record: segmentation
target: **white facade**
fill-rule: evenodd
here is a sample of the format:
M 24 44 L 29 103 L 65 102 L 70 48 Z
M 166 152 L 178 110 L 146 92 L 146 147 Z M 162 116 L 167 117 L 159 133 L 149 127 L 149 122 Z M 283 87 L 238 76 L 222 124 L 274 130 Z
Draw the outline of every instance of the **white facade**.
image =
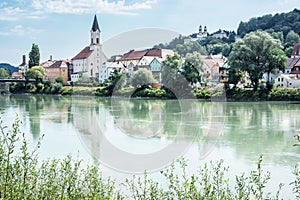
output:
M 73 67 L 73 73 L 79 73 L 85 76 L 92 78 L 98 78 L 99 76 L 99 71 L 101 67 L 102 63 L 106 62 L 107 58 L 106 57 L 102 51 L 102 47 L 100 39 L 100 31 L 96 16 L 95 16 L 92 28 L 90 32 L 91 39 L 91 43 L 90 45 L 86 47 L 80 52 L 72 59 Z
M 119 70 L 124 66 L 120 63 L 116 62 L 107 62 L 101 66 L 99 74 L 99 81 L 100 83 L 104 83 L 106 79 L 108 79 L 111 75 L 111 74 L 115 69 Z
M 275 78 L 274 88 L 299 88 L 300 86 L 300 79 L 297 79 L 295 75 L 289 74 L 283 74 L 279 75 L 279 76 Z

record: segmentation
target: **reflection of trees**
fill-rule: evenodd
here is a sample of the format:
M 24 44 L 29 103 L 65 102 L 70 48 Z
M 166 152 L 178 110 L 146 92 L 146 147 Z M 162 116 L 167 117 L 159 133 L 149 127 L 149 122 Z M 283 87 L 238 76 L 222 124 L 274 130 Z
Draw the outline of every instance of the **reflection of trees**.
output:
M 17 105 L 20 109 L 25 111 L 28 115 L 29 121 L 30 131 L 34 139 L 39 139 L 41 132 L 41 117 L 43 117 L 47 120 L 48 119 L 54 122 L 61 123 L 67 119 L 65 115 L 69 115 L 67 111 L 70 104 L 69 100 L 65 97 L 53 96 L 30 95 L 29 95 L 10 95 L 10 104 Z
M 257 158 L 259 154 L 263 153 L 266 160 L 269 160 L 283 162 L 287 162 L 292 159 L 298 159 L 294 157 L 290 157 L 287 152 L 298 151 L 292 147 L 293 143 L 293 136 L 296 130 L 300 128 L 298 113 L 298 107 L 299 106 L 285 103 L 240 103 L 234 102 L 236 103 L 228 103 L 227 108 L 227 133 L 223 139 L 231 143 L 229 144 L 234 147 L 238 155 L 252 160 Z

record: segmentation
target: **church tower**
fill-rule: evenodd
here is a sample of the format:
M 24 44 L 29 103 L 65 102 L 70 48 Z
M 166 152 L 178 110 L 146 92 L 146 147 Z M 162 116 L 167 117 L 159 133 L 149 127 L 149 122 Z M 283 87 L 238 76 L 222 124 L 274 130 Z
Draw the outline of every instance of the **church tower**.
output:
M 97 19 L 96 15 L 95 14 L 94 19 L 90 33 L 91 33 L 91 45 L 100 45 L 100 33 L 101 33 Z

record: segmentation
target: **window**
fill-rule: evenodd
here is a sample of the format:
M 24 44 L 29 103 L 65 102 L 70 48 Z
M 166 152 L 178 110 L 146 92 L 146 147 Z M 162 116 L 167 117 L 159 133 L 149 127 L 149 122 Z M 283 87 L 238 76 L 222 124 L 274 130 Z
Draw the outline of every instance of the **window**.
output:
M 282 83 L 283 82 L 283 78 L 281 78 Z
M 278 82 L 280 82 L 280 78 L 278 78 Z
M 97 44 L 99 44 L 99 38 L 97 38 L 96 41 Z

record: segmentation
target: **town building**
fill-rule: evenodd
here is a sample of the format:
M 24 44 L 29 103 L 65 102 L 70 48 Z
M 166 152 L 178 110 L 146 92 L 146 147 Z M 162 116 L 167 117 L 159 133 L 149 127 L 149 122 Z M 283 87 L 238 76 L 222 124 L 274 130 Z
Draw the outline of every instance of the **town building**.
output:
M 200 25 L 197 33 L 194 33 L 188 36 L 189 37 L 185 39 L 184 42 L 184 43 L 195 42 L 193 41 L 203 40 L 207 38 L 208 36 L 207 28 L 205 25 L 203 30 L 202 25 Z
M 219 54 L 217 55 L 215 55 L 201 56 L 201 61 L 202 59 L 203 63 L 204 72 L 202 76 L 202 82 L 209 82 L 207 81 L 219 82 L 220 74 L 220 67 L 222 67 L 226 61 L 226 59 L 223 55 Z
M 130 74 L 137 70 L 142 68 L 150 70 L 155 80 L 159 83 L 161 82 L 161 68 L 162 62 L 166 59 L 168 55 L 173 57 L 174 53 L 172 50 L 166 49 L 147 49 L 143 50 L 139 50 L 139 51 L 132 50 L 126 53 L 119 59 L 116 61 L 122 63 L 123 66 L 127 69 L 129 74 Z
M 300 86 L 300 79 L 299 79 L 293 74 L 282 74 L 278 76 L 275 80 L 274 86 L 272 87 L 277 88 L 299 88 Z
M 76 79 L 82 76 L 86 76 L 90 78 L 97 79 L 99 78 L 99 71 L 103 63 L 105 63 L 107 59 L 102 50 L 101 39 L 101 31 L 98 23 L 97 16 L 95 15 L 91 30 L 90 31 L 90 45 L 83 48 L 77 55 L 72 58 L 73 72 L 72 76 L 73 80 L 70 81 L 76 81 L 75 78 Z
M 58 77 L 62 77 L 63 79 L 63 84 L 67 84 L 68 78 L 68 63 L 70 62 L 63 60 L 58 60 L 60 61 L 56 61 L 51 65 L 47 67 L 45 67 L 45 75 L 46 73 L 45 79 L 50 81 L 54 83 Z

